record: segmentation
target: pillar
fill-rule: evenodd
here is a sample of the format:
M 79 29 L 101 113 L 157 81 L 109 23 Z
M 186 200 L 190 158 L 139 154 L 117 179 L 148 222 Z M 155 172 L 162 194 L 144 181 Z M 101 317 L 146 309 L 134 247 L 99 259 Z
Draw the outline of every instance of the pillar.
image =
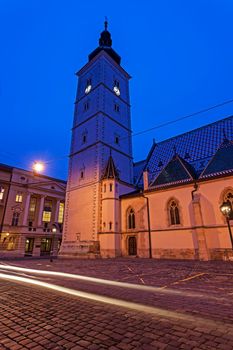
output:
M 24 208 L 23 221 L 23 226 L 26 226 L 27 224 L 28 215 L 30 202 L 31 194 L 32 193 L 28 193 L 26 199 Z
M 54 216 L 54 220 L 53 220 L 56 224 L 58 221 L 58 217 L 60 204 L 60 200 L 57 200 L 56 202 Z
M 39 205 L 38 218 L 37 226 L 41 226 L 42 224 L 42 218 L 44 207 L 45 196 L 41 196 Z
M 194 222 L 195 231 L 198 245 L 199 255 L 199 259 L 201 260 L 205 260 L 205 261 L 209 260 L 209 254 L 206 241 L 205 232 L 203 225 L 203 219 L 201 209 L 200 197 L 199 195 L 195 195 L 192 201 L 192 203 Z

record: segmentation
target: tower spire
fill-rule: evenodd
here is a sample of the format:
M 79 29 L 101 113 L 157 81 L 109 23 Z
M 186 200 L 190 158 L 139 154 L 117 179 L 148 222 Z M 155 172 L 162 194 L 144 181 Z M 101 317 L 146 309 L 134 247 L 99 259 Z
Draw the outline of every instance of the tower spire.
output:
M 100 51 L 104 50 L 116 63 L 120 65 L 121 59 L 121 57 L 113 50 L 112 45 L 112 41 L 111 34 L 108 29 L 108 20 L 106 16 L 105 17 L 104 26 L 104 30 L 101 32 L 99 40 L 99 45 L 89 56 L 89 61 L 91 61 Z
M 111 179 L 109 178 L 119 179 L 119 174 L 117 169 L 114 163 L 111 153 L 110 153 L 110 155 L 106 166 L 104 172 L 102 179 Z M 111 152 L 111 148 L 110 147 L 110 152 Z
M 105 48 L 111 48 L 112 44 L 112 41 L 110 32 L 108 30 L 108 24 L 107 17 L 105 17 L 104 27 L 104 31 L 102 31 L 99 41 L 99 46 Z
M 105 31 L 107 31 L 108 25 L 108 20 L 106 15 L 105 17 L 105 22 L 104 23 Z

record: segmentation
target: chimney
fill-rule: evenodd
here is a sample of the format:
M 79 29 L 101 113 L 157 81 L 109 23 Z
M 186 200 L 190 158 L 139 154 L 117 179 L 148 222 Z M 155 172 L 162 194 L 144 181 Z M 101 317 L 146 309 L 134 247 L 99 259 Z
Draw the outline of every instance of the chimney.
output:
M 148 174 L 149 176 L 148 169 L 146 169 L 143 173 L 143 183 L 144 191 L 148 189 L 149 183 Z

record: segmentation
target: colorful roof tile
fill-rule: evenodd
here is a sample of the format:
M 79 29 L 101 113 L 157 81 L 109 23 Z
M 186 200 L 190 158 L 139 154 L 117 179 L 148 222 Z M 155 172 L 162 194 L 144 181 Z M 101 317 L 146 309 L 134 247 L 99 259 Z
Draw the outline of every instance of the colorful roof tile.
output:
M 204 170 L 199 178 L 203 178 L 215 176 L 222 175 L 233 171 L 233 142 L 229 140 L 225 139 L 222 143 L 217 151 L 213 157 L 212 157 Z
M 174 147 L 181 158 L 190 164 L 195 171 L 196 175 L 199 177 L 207 165 L 218 149 L 220 145 L 226 137 L 231 140 L 233 140 L 233 116 L 231 116 L 213 123 L 177 136 L 155 144 L 153 150 L 147 158 L 144 167 L 137 177 L 136 184 L 142 185 L 142 173 L 144 169 L 149 169 L 151 180 L 155 179 L 159 174 L 163 168 L 162 166 L 166 166 L 174 154 Z
M 195 172 L 191 165 L 189 164 L 184 160 L 176 154 L 172 158 L 155 179 L 151 185 L 150 187 L 156 186 L 157 187 L 163 186 L 169 184 L 175 184 L 193 181 L 195 177 Z

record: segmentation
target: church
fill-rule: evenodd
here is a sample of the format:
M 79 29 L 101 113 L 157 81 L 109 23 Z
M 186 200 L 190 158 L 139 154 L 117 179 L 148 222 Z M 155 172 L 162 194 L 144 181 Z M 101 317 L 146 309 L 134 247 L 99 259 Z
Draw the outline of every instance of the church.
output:
M 158 143 L 153 143 L 146 159 L 133 163 L 129 84 L 130 76 L 121 65 L 121 58 L 112 47 L 112 41 L 107 22 L 100 36 L 98 47 L 88 55 L 88 63 L 77 72 L 78 80 L 69 163 L 69 172 L 67 186 L 62 246 L 59 256 L 68 257 L 107 258 L 130 257 L 166 259 L 227 260 L 233 259 L 233 243 L 231 231 L 231 222 L 233 212 L 233 116 L 224 119 Z

